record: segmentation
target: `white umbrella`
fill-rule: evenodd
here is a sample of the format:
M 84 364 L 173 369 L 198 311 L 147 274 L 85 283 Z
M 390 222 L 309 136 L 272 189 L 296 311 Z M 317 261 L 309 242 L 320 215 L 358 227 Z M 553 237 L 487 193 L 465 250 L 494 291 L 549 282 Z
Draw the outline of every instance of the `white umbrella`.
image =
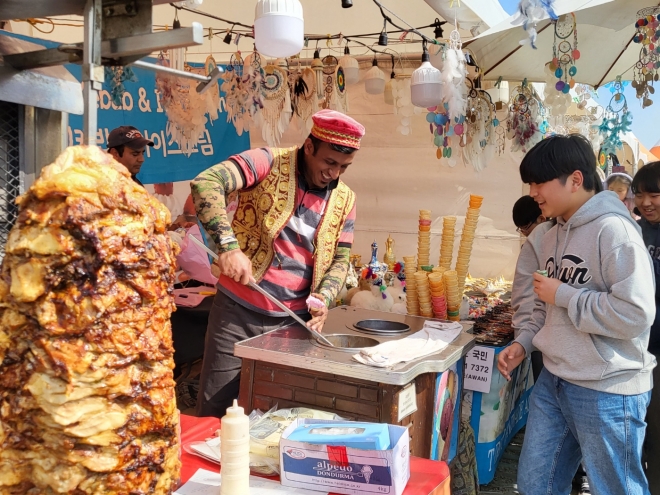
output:
M 658 0 L 555 0 L 554 9 L 559 16 L 573 12 L 576 17 L 579 58 L 576 63 L 577 73 L 574 78 L 578 82 L 598 87 L 622 75 L 624 80 L 632 80 L 634 64 L 638 61 L 641 45 L 631 41 L 636 32 L 635 23 L 638 17 L 637 12 L 649 6 L 656 7 Z M 536 42 L 537 49 L 533 49 L 529 44 L 521 45 L 520 41 L 528 36 L 520 24 L 513 24 L 518 16 L 514 15 L 463 45 L 472 51 L 487 80 L 497 80 L 500 76 L 504 80 L 537 82 L 545 80 L 544 67 L 553 57 L 554 25 L 547 17 L 539 22 L 536 27 L 538 34 Z

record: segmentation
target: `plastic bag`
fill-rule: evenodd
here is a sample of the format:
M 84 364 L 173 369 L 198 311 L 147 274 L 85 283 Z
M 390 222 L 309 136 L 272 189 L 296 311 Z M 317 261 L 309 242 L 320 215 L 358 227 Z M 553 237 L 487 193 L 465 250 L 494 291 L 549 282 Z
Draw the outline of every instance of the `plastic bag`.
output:
M 204 250 L 188 238 L 188 235 L 192 235 L 202 242 L 204 242 L 199 226 L 195 225 L 187 230 L 187 235 L 180 239 L 180 243 L 181 251 L 177 258 L 178 265 L 185 273 L 193 279 L 206 284 L 216 285 L 218 281 L 218 277 L 214 276 L 211 270 L 211 264 L 209 260 L 208 255 Z

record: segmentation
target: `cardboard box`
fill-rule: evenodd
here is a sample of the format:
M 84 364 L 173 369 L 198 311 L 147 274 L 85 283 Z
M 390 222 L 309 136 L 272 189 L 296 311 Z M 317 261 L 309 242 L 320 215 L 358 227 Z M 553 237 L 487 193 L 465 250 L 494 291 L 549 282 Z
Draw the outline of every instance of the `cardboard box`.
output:
M 355 424 L 351 422 L 327 421 L 309 419 L 298 419 L 283 432 L 280 442 L 280 476 L 282 485 L 292 487 L 351 495 L 359 495 L 373 493 L 393 495 L 401 495 L 407 485 L 410 475 L 409 436 L 407 428 L 388 424 L 391 444 L 389 450 L 364 450 L 323 445 L 315 445 L 288 440 L 289 435 L 299 426 L 306 424 L 342 423 L 348 425 Z

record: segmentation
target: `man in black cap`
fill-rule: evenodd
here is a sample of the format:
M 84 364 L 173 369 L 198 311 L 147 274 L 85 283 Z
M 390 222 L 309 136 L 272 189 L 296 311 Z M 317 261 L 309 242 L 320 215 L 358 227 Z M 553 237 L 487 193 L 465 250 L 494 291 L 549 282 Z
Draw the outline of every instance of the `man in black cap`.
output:
M 136 183 L 143 185 L 136 176 L 139 172 L 144 161 L 145 145 L 154 146 L 154 142 L 144 137 L 139 130 L 132 126 L 121 126 L 109 132 L 108 141 L 108 151 L 113 157 L 117 161 L 127 168 Z

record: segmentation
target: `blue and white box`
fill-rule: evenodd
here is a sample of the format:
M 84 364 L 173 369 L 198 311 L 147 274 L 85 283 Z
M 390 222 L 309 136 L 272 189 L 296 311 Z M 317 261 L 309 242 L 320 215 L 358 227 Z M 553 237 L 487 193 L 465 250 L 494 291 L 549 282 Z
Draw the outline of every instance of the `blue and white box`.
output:
M 394 495 L 401 495 L 410 479 L 409 435 L 407 428 L 388 424 L 391 445 L 388 450 L 365 450 L 338 446 L 318 445 L 290 440 L 290 434 L 300 426 L 308 424 L 343 424 L 348 426 L 363 424 L 348 421 L 342 422 L 331 420 L 306 419 L 296 419 L 283 433 L 280 442 L 280 477 L 282 485 L 291 487 L 353 495 L 359 495 L 372 493 Z

